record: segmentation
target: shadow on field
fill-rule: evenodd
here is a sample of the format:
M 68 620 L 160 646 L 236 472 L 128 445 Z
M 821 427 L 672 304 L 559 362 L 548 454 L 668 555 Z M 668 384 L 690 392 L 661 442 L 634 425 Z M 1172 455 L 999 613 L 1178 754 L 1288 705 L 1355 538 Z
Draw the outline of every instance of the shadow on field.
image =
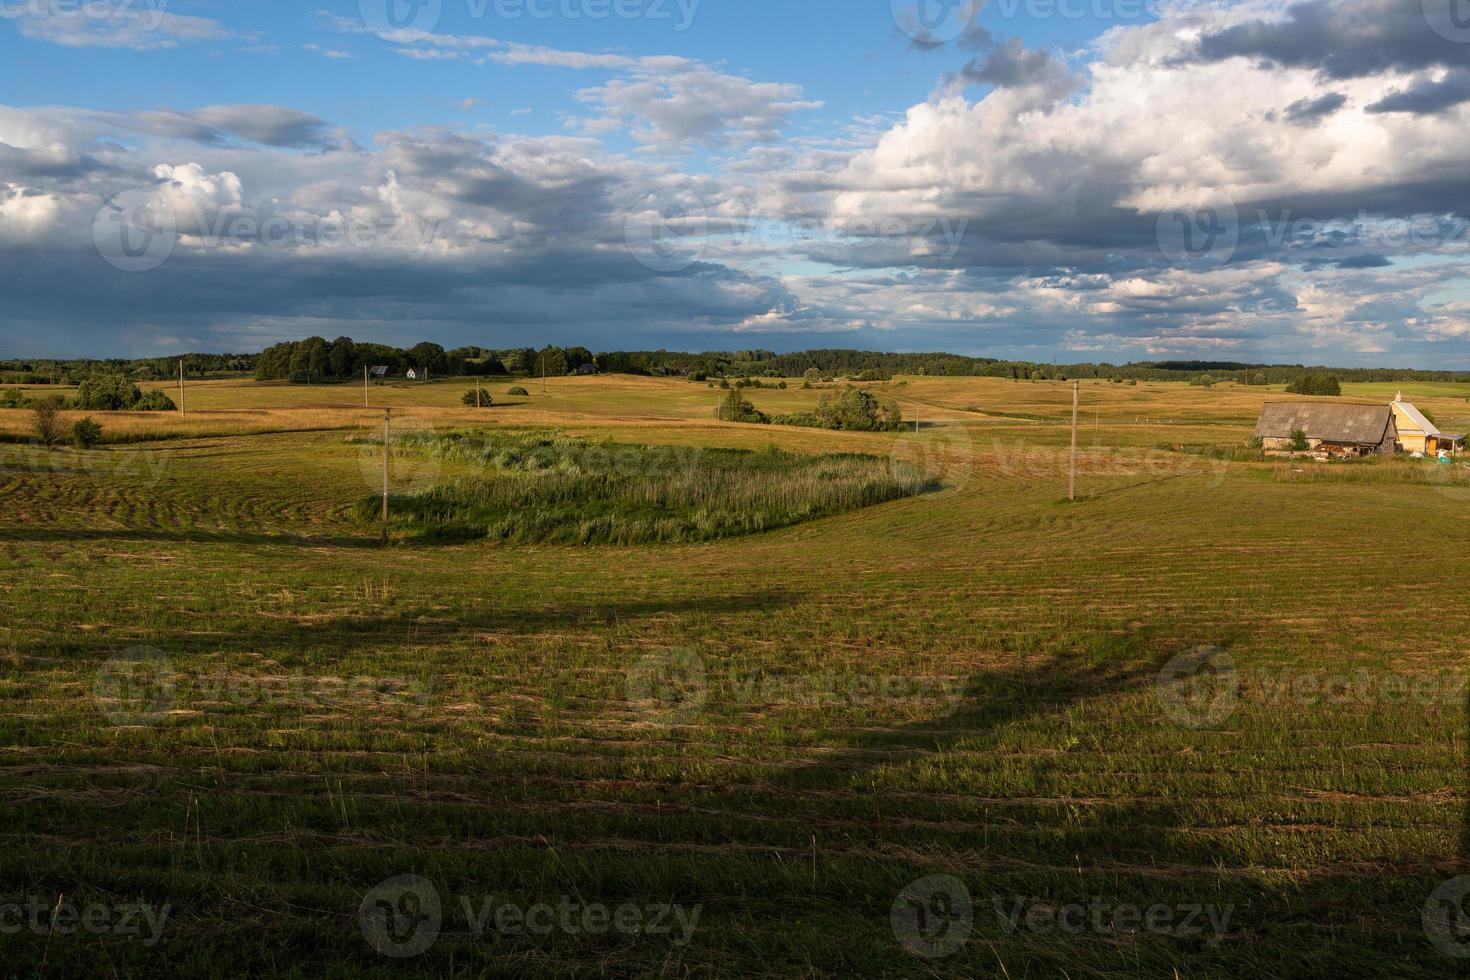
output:
M 168 544 L 221 544 L 361 549 L 381 550 L 380 538 L 369 534 L 348 536 L 342 535 L 307 536 L 290 534 L 272 534 L 252 532 L 210 531 L 193 529 L 170 531 L 148 528 L 124 528 L 116 529 L 11 527 L 0 529 L 0 540 L 15 542 L 65 543 L 110 541 L 125 542 L 141 541 Z
M 300 616 L 254 615 L 215 625 L 213 629 L 186 628 L 164 631 L 142 643 L 162 648 L 166 654 L 206 654 L 237 651 L 280 656 L 283 651 L 311 650 L 328 654 L 359 650 L 366 644 L 453 645 L 475 635 L 502 632 L 524 635 L 608 626 L 621 622 L 668 616 L 723 615 L 770 612 L 799 602 L 799 595 L 780 591 L 761 591 L 719 597 L 691 596 L 562 604 L 537 608 L 489 602 L 478 608 L 446 610 L 443 605 L 402 607 L 388 612 L 365 611 L 361 614 L 319 615 L 304 607 Z M 132 645 L 104 635 L 70 634 L 56 640 L 56 646 L 70 652 L 116 653 L 120 647 Z

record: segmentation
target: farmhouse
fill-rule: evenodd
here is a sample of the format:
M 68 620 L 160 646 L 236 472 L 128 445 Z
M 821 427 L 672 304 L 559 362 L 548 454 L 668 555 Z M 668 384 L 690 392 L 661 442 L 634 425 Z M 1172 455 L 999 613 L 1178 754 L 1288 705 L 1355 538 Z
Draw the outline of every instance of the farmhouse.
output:
M 1304 433 L 1310 450 L 1320 455 L 1345 456 L 1392 455 L 1396 450 L 1398 435 L 1394 413 L 1389 407 L 1357 404 L 1335 404 L 1315 402 L 1277 402 L 1265 404 L 1254 434 L 1268 452 L 1289 452 L 1294 432 Z
M 1435 456 L 1442 451 L 1449 455 L 1458 455 L 1464 448 L 1465 436 L 1443 433 L 1420 411 L 1412 404 L 1404 401 L 1401 391 L 1391 406 L 1397 426 L 1399 448 L 1404 452 Z

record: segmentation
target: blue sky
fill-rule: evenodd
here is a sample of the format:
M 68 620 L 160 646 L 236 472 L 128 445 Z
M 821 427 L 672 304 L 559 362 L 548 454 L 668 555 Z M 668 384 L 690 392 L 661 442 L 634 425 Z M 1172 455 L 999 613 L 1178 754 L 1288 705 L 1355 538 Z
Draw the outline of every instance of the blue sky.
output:
M 1447 0 L 818 0 L 358 0 L 301 5 L 277 1 L 0 0 L 0 296 L 0 349 L 18 356 L 242 350 L 309 334 L 409 342 L 707 348 L 849 346 L 1069 360 L 1191 357 L 1470 368 L 1470 301 L 1465 278 L 1470 33 Z

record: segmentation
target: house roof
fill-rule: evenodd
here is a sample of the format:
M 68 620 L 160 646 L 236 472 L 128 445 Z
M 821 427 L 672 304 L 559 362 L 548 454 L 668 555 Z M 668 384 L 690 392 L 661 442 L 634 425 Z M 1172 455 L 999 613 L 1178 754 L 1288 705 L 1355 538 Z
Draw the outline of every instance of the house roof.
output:
M 1317 402 L 1275 402 L 1264 405 L 1254 435 L 1259 438 L 1290 438 L 1295 431 L 1303 431 L 1307 438 L 1329 442 L 1374 445 L 1382 443 L 1393 420 L 1393 412 L 1387 405 L 1337 404 Z
M 1402 401 L 1401 397 L 1392 404 L 1394 408 L 1401 413 L 1418 429 L 1428 436 L 1438 436 L 1440 432 L 1435 425 L 1426 418 L 1413 404 Z

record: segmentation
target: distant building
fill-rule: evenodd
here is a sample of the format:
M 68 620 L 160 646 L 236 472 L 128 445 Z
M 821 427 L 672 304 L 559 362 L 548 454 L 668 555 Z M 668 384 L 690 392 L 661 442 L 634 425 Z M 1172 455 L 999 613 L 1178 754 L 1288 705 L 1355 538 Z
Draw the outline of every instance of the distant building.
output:
M 1457 455 L 1464 450 L 1465 436 L 1443 433 L 1420 411 L 1411 403 L 1405 401 L 1400 391 L 1391 407 L 1395 416 L 1398 432 L 1398 443 L 1402 451 L 1436 457 L 1442 451 L 1447 455 Z
M 599 374 L 599 370 L 596 364 L 592 363 L 584 363 L 577 368 L 575 373 L 578 375 L 595 375 Z
M 406 378 L 409 380 L 417 380 L 418 376 L 418 372 L 414 368 L 409 368 L 406 374 Z
M 1289 452 L 1294 432 L 1304 433 L 1310 451 L 1327 456 L 1393 455 L 1397 449 L 1398 435 L 1394 412 L 1390 407 L 1358 404 L 1337 404 L 1321 402 L 1275 402 L 1264 405 L 1255 433 L 1267 452 Z
M 370 376 L 376 378 L 386 378 L 390 368 L 384 364 L 379 366 L 373 366 L 369 368 Z

